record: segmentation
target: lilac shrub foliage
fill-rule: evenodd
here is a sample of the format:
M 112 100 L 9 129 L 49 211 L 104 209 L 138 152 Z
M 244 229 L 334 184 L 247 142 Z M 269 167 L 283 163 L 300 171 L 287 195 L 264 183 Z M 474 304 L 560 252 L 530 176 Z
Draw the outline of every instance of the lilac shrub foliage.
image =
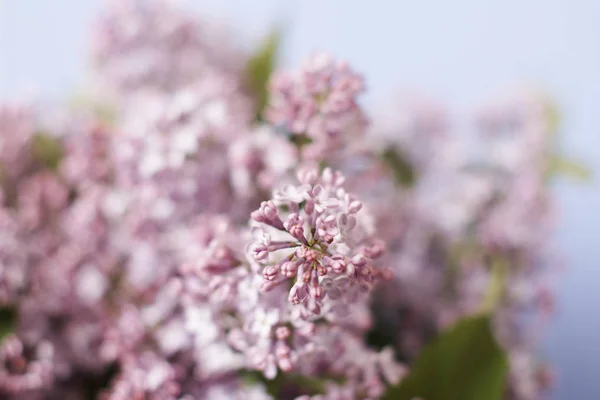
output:
M 422 347 L 441 330 L 463 316 L 483 311 L 492 313 L 496 335 L 511 358 L 506 399 L 537 399 L 550 381 L 549 368 L 536 357 L 537 332 L 554 307 L 550 279 L 557 266 L 547 244 L 554 213 L 547 186 L 552 121 L 545 98 L 524 90 L 493 102 L 461 125 L 461 133 L 441 106 L 416 96 L 369 117 L 359 102 L 365 79 L 347 64 L 326 53 L 314 54 L 297 70 L 275 71 L 270 78 L 264 118 L 256 120 L 256 103 L 244 72 L 249 55 L 236 47 L 227 28 L 202 19 L 165 1 L 111 3 L 95 24 L 91 56 L 93 71 L 86 107 L 52 109 L 23 101 L 0 104 L 0 176 L 1 180 L 0 293 L 3 321 L 14 325 L 0 343 L 0 397 L 10 399 L 255 399 L 284 398 L 308 400 L 376 399 L 404 378 Z M 98 106 L 111 107 L 110 119 Z

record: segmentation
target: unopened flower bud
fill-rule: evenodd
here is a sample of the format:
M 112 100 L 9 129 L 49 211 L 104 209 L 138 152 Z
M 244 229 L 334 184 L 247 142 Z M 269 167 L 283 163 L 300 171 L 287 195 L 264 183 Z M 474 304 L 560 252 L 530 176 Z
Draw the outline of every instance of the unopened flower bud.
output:
M 305 282 L 296 282 L 290 290 L 288 298 L 289 302 L 293 304 L 299 304 L 305 299 L 308 294 L 308 288 Z
M 296 262 L 291 261 L 287 261 L 282 264 L 281 268 L 281 272 L 285 277 L 290 278 L 296 276 L 298 269 L 298 263 Z
M 276 266 L 267 266 L 263 271 L 263 275 L 264 279 L 268 281 L 272 281 L 276 278 L 279 273 L 279 268 Z

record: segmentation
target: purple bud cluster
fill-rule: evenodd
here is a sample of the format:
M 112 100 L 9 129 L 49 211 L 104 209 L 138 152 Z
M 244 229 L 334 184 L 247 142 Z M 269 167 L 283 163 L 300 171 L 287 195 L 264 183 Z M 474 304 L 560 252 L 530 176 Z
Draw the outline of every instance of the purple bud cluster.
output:
M 366 89 L 362 76 L 353 71 L 346 62 L 337 60 L 327 53 L 317 53 L 308 59 L 298 71 L 275 73 L 270 83 L 271 99 L 265 115 L 273 125 L 284 127 L 291 135 L 308 139 L 310 143 L 304 153 L 311 158 L 324 158 L 327 152 L 338 150 L 354 138 L 361 136 L 367 121 L 366 117 L 358 103 L 358 96 Z
M 383 254 L 383 240 L 374 237 L 369 215 L 362 208 L 362 203 L 346 192 L 342 185 L 345 180 L 342 174 L 327 168 L 320 174 L 315 170 L 301 171 L 298 176 L 301 185 L 295 186 L 288 185 L 274 192 L 274 200 L 262 202 L 259 209 L 250 214 L 253 220 L 261 224 L 260 228 L 253 230 L 258 237 L 250 246 L 250 251 L 254 259 L 265 266 L 262 272 L 264 280 L 260 290 L 266 292 L 293 280 L 288 296 L 290 304 L 301 306 L 303 315 L 307 311 L 317 316 L 323 312 L 346 315 L 351 312 L 351 306 L 361 293 L 367 293 L 378 279 L 391 276 L 392 271 L 376 268 L 374 260 Z

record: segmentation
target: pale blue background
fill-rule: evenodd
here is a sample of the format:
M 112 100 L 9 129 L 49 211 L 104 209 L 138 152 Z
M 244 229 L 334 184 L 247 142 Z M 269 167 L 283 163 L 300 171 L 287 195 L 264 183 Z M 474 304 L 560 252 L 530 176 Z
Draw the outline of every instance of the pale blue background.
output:
M 432 1 L 376 0 L 365 1 L 283 0 L 221 0 L 217 1 L 187 1 L 196 8 L 232 21 L 246 42 L 260 38 L 272 21 L 283 21 L 287 30 L 285 64 L 296 64 L 311 50 L 326 49 L 348 60 L 367 76 L 370 90 L 367 100 L 371 106 L 382 103 L 398 89 L 422 89 L 453 106 L 453 112 L 461 113 L 502 89 L 520 83 L 531 83 L 543 87 L 559 101 L 564 121 L 564 150 L 588 164 L 597 177 L 600 173 L 600 78 L 600 1 L 510 0 L 479 1 L 475 0 Z M 581 185 L 565 181 L 557 184 L 556 192 L 562 215 L 557 236 L 569 268 L 560 283 L 560 309 L 546 336 L 545 352 L 559 371 L 559 385 L 553 399 L 600 399 L 600 313 L 599 262 L 600 188 L 596 177 L 589 184 Z M 97 0 L 0 0 L 0 99 L 19 94 L 25 89 L 59 96 L 80 81 L 85 67 L 87 25 L 102 3 Z

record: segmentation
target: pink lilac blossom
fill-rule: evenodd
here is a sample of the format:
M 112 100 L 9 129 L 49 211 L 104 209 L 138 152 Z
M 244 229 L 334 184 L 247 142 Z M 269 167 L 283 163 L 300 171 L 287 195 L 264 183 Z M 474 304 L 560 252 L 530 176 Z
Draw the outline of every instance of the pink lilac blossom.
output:
M 473 142 L 479 150 L 474 157 L 463 151 L 461 156 L 443 157 L 447 162 L 431 164 L 424 170 L 416 159 L 412 164 L 421 174 L 415 185 L 404 189 L 403 197 L 395 196 L 405 209 L 393 213 L 376 199 L 378 206 L 371 208 L 382 213 L 376 216 L 383 237 L 390 239 L 386 261 L 394 268 L 398 281 L 378 293 L 376 304 L 394 303 L 398 309 L 396 313 L 382 312 L 381 317 L 400 332 L 397 339 L 401 354 L 408 359 L 414 358 L 434 330 L 448 325 L 462 316 L 479 311 L 488 305 L 491 285 L 499 284 L 503 288 L 494 300 L 497 335 L 511 356 L 511 382 L 508 398 L 537 399 L 550 382 L 547 365 L 535 360 L 540 329 L 549 314 L 540 304 L 551 304 L 553 296 L 549 286 L 558 269 L 547 246 L 554 219 L 551 200 L 546 186 L 545 163 L 550 137 L 549 117 L 544 108 L 545 99 L 532 92 L 518 92 L 486 108 L 478 118 Z M 421 137 L 426 146 L 433 146 L 438 137 Z M 398 151 L 410 154 L 403 148 L 411 144 L 400 142 Z M 372 186 L 372 180 L 363 183 L 359 180 L 354 184 Z M 524 318 L 529 318 L 532 322 L 524 325 Z M 384 193 L 390 187 L 378 188 Z
M 384 251 L 383 241 L 374 237 L 368 216 L 362 208 L 362 203 L 344 190 L 343 185 L 345 179 L 342 174 L 327 168 L 320 174 L 315 170 L 301 170 L 299 176 L 300 186 L 288 185 L 274 192 L 274 200 L 262 202 L 260 208 L 251 214 L 253 220 L 270 228 L 257 231 L 259 237 L 252 245 L 250 249 L 255 260 L 267 265 L 263 271 L 264 282 L 261 290 L 268 291 L 290 279 L 295 279 L 288 296 L 289 303 L 300 304 L 313 314 L 320 314 L 325 305 L 330 312 L 344 314 L 348 313 L 346 302 L 355 302 L 354 297 L 367 292 L 379 278 L 389 275 L 389 271 L 375 268 L 374 262 Z M 284 213 L 278 210 L 284 205 L 288 211 Z
M 243 65 L 243 54 L 234 46 L 226 29 L 218 23 L 209 20 L 205 21 L 199 19 L 187 10 L 174 6 L 170 0 L 150 0 L 144 1 L 130 0 L 112 2 L 95 23 L 91 55 L 96 71 L 96 78 L 110 89 L 117 91 L 119 97 L 126 97 L 141 89 L 149 89 L 169 92 L 181 88 L 198 79 L 204 78 L 207 72 L 216 71 L 225 74 L 232 80 L 238 79 Z
M 554 306 L 552 286 L 544 279 L 556 270 L 550 262 L 547 233 L 552 226 L 552 201 L 546 187 L 545 163 L 550 129 L 542 100 L 528 92 L 507 98 L 479 113 L 474 129 L 479 151 L 473 158 L 444 108 L 424 98 L 394 106 L 389 114 L 370 121 L 358 100 L 366 85 L 361 75 L 327 53 L 314 54 L 298 71 L 277 71 L 271 79 L 265 121 L 254 121 L 253 99 L 242 89 L 244 56 L 220 29 L 165 0 L 112 2 L 95 27 L 93 54 L 96 82 L 91 96 L 114 102 L 116 116 L 109 121 L 87 109 L 58 111 L 21 103 L 0 104 L 0 316 L 15 315 L 14 332 L 0 340 L 0 397 L 10 399 L 71 398 L 130 399 L 288 399 L 307 400 L 375 399 L 401 381 L 424 345 L 447 325 L 486 306 L 494 313 L 496 334 L 512 360 L 507 399 L 538 399 L 553 375 L 535 356 L 538 335 Z M 413 173 L 413 182 L 399 183 L 381 153 L 395 151 Z M 365 343 L 365 335 L 383 321 L 391 332 L 389 346 L 376 350 Z M 317 393 L 296 378 L 317 380 L 322 393 Z M 274 381 L 284 382 L 278 394 L 268 393 Z M 256 383 L 245 382 L 251 370 L 262 376 Z M 495 298 L 488 298 L 493 284 L 501 288 Z M 535 313 L 535 324 L 522 322 Z
M 449 114 L 442 105 L 418 93 L 413 93 L 394 101 L 377 114 L 372 125 L 369 139 L 375 142 L 375 146 L 382 147 L 391 145 L 404 156 L 418 173 L 423 173 L 434 165 L 452 158 L 455 145 L 451 135 L 451 119 Z
M 17 336 L 8 336 L 3 341 L 0 351 L 0 394 L 9 395 L 47 388 L 52 385 L 53 377 L 53 365 L 52 361 L 53 353 L 53 348 L 51 344 L 45 341 L 36 344 L 30 343 L 25 344 Z
M 307 158 L 323 158 L 327 152 L 338 151 L 344 147 L 351 145 L 354 140 L 361 136 L 366 126 L 366 118 L 358 102 L 358 97 L 365 89 L 363 78 L 352 70 L 346 62 L 334 59 L 331 55 L 323 52 L 315 54 L 306 61 L 300 70 L 288 72 L 276 72 L 270 83 L 271 95 L 266 115 L 269 122 L 286 130 L 294 137 L 306 137 L 310 142 L 303 151 Z

